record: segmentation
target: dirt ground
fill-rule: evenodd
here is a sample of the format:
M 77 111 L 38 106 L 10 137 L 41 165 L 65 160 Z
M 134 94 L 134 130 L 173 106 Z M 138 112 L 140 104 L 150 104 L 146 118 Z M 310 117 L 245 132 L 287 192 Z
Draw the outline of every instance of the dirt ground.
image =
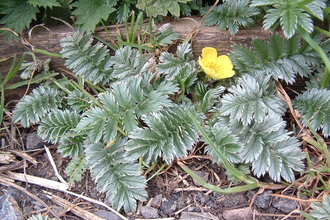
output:
M 246 192 L 226 195 L 219 195 L 202 187 L 196 182 L 177 165 L 173 163 L 148 182 L 148 201 L 140 202 L 136 213 L 128 213 L 120 212 L 122 216 L 128 219 L 179 219 L 183 220 L 194 219 L 245 219 L 296 219 L 294 210 L 300 207 L 295 200 L 273 196 L 282 193 L 289 196 L 296 194 L 291 188 L 283 193 L 283 190 L 268 190 L 262 191 L 257 189 Z M 0 185 L 0 196 L 9 195 L 16 201 L 21 212 L 25 218 L 41 213 L 61 219 L 89 219 L 78 215 L 71 210 L 78 207 L 89 213 L 94 213 L 105 219 L 123 219 L 103 206 L 72 195 L 33 184 L 20 181 L 14 181 L 11 186 Z M 203 179 L 209 183 L 223 187 L 228 187 L 231 183 L 227 180 L 224 169 L 214 164 L 207 157 L 195 153 L 194 157 L 189 157 L 184 159 L 185 164 Z M 13 172 L 35 176 L 54 181 L 59 181 L 51 164 L 49 158 L 43 147 L 32 151 L 37 155 L 33 157 L 38 163 L 34 165 L 26 161 L 24 167 Z M 93 182 L 89 173 L 85 172 L 82 180 L 71 186 L 69 190 L 79 195 L 83 195 L 87 197 L 111 206 L 111 202 L 106 199 L 104 194 L 97 192 L 95 183 Z M 50 152 L 59 173 L 67 182 L 68 180 L 65 170 L 69 160 L 62 157 L 57 151 L 56 146 L 50 146 Z M 73 204 L 64 207 L 56 203 L 55 198 L 50 195 L 57 196 Z M 17 163 L 24 160 L 21 156 L 17 156 L 10 164 Z M 2 167 L 9 166 L 2 163 Z M 26 137 L 32 134 L 22 135 Z M 266 177 L 263 181 L 267 181 Z

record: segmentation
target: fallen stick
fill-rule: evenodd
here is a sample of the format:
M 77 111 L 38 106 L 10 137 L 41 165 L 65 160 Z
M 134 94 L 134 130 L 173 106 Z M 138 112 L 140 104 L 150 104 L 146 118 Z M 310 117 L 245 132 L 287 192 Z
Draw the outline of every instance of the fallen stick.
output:
M 46 208 L 47 208 L 48 212 L 49 212 L 55 216 L 57 218 L 55 219 L 60 219 L 49 207 L 46 203 L 36 196 L 25 189 L 23 187 L 19 186 L 12 181 L 13 180 L 6 177 L 2 176 L 0 178 L 0 184 L 7 186 L 9 186 L 17 189 L 26 194 L 30 197 L 37 201 Z
M 107 220 L 103 218 L 102 218 L 97 215 L 90 212 L 64 199 L 57 196 L 51 194 L 46 196 L 51 199 L 53 202 L 62 207 L 67 211 L 71 211 L 71 212 L 85 220 Z
M 122 215 L 118 212 L 110 207 L 104 203 L 88 197 L 74 193 L 75 192 L 68 191 L 68 185 L 63 183 L 42 178 L 29 175 L 25 175 L 20 173 L 6 172 L 6 177 L 24 182 L 26 182 L 38 185 L 44 187 L 64 192 L 69 194 L 85 200 L 102 206 L 106 208 L 124 220 L 128 219 Z
M 16 180 L 30 183 L 45 187 L 51 189 L 62 191 L 62 192 L 68 190 L 69 187 L 68 184 L 61 183 L 56 181 L 50 180 L 43 178 L 38 177 L 24 174 L 11 172 L 5 172 L 6 176 L 12 179 Z

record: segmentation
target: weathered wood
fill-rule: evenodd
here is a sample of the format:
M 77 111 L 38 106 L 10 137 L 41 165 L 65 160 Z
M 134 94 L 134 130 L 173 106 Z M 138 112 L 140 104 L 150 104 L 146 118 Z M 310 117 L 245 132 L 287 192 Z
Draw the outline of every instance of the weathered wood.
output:
M 227 54 L 231 49 L 231 45 L 236 44 L 250 44 L 252 39 L 255 38 L 268 39 L 272 33 L 268 31 L 264 31 L 260 26 L 247 29 L 241 29 L 237 35 L 233 36 L 227 31 L 219 31 L 216 26 L 208 27 L 200 25 L 201 19 L 200 17 L 195 17 L 193 18 L 184 18 L 177 20 L 164 20 L 163 24 L 156 25 L 159 27 L 165 23 L 171 23 L 172 26 L 175 32 L 179 34 L 180 39 L 179 42 L 189 37 L 194 36 L 191 41 L 193 50 L 194 57 L 197 58 L 201 53 L 203 47 L 211 46 L 216 48 L 220 54 Z M 60 44 L 60 39 L 72 33 L 72 29 L 64 25 L 53 27 L 49 27 L 50 31 L 42 27 L 37 27 L 32 30 L 30 40 L 27 35 L 25 37 L 34 48 L 45 50 L 52 53 L 59 53 L 61 49 Z M 0 38 L 0 58 L 6 58 L 7 61 L 0 63 L 0 70 L 3 75 L 7 72 L 12 62 L 12 59 L 15 54 L 20 55 L 24 52 L 32 50 L 30 46 L 24 45 L 20 42 L 15 42 L 5 43 L 3 35 Z M 61 68 L 66 69 L 63 59 L 57 58 L 52 58 L 51 64 L 51 68 L 57 71 Z M 125 35 L 125 28 L 112 26 L 109 29 L 112 39 L 116 39 L 116 33 L 119 29 L 122 35 Z M 110 42 L 109 38 L 104 30 L 95 32 L 97 35 L 106 41 Z M 45 60 L 49 57 L 41 54 L 37 54 L 38 59 Z

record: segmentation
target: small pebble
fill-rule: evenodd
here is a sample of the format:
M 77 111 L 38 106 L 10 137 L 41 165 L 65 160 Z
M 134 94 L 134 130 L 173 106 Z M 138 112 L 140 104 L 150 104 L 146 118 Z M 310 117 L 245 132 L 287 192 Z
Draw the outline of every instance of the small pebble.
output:
M 150 219 L 159 218 L 158 210 L 155 208 L 147 206 L 143 206 L 140 211 L 142 216 L 147 219 Z

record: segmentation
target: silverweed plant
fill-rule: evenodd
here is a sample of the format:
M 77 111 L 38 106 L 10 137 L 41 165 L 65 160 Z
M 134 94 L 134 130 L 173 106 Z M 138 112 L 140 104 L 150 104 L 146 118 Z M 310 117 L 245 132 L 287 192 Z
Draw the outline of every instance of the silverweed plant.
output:
M 122 44 L 112 56 L 108 47 L 100 42 L 95 43 L 92 34 L 77 31 L 61 40 L 61 55 L 65 60 L 67 67 L 73 71 L 75 79 L 69 79 L 64 76 L 60 79 L 53 79 L 35 89 L 18 103 L 13 114 L 13 120 L 27 127 L 33 124 L 39 124 L 38 133 L 44 140 L 59 145 L 58 150 L 63 156 L 72 158 L 66 170 L 72 182 L 80 180 L 84 170 L 89 170 L 100 192 L 105 192 L 113 207 L 118 210 L 123 208 L 125 212 L 136 211 L 137 201 L 147 200 L 145 166 L 157 163 L 161 161 L 168 165 L 178 160 L 178 164 L 188 173 L 205 187 L 224 194 L 243 191 L 259 187 L 264 188 L 268 185 L 260 181 L 260 177 L 267 175 L 275 182 L 293 182 L 306 171 L 305 161 L 309 161 L 309 155 L 304 152 L 299 137 L 294 131 L 290 131 L 284 118 L 285 113 L 293 113 L 295 108 L 301 115 L 301 121 L 297 118 L 297 123 L 302 124 L 301 128 L 304 132 L 307 126 L 315 128 L 324 137 L 329 137 L 330 116 L 329 88 L 327 56 L 330 46 L 329 40 L 324 41 L 319 33 L 313 32 L 311 16 L 317 14 L 326 7 L 324 1 L 286 1 L 255 1 L 248 2 L 237 0 L 244 6 L 239 10 L 244 10 L 248 7 L 258 7 L 258 11 L 266 10 L 264 25 L 267 29 L 278 23 L 283 27 L 285 36 L 274 35 L 268 40 L 253 39 L 252 46 L 233 45 L 233 51 L 227 55 L 218 55 L 215 48 L 206 47 L 198 60 L 193 59 L 191 45 L 187 42 L 179 44 L 175 54 L 164 51 L 153 53 L 142 48 Z M 224 189 L 205 183 L 180 160 L 188 156 L 193 148 L 199 142 L 205 142 L 205 153 L 211 157 L 213 162 L 225 167 L 229 179 L 236 183 L 243 182 L 240 186 Z M 291 102 L 284 98 L 281 84 L 289 85 L 295 82 L 298 76 L 309 78 L 306 89 Z M 167 46 L 176 40 L 173 30 L 168 28 L 154 36 L 157 43 L 157 36 L 171 36 L 170 41 L 165 41 Z M 223 6 L 216 9 L 217 11 L 230 6 Z M 313 144 L 313 136 L 309 140 Z M 322 150 L 326 149 L 323 143 Z M 209 15 L 214 17 L 217 13 Z

